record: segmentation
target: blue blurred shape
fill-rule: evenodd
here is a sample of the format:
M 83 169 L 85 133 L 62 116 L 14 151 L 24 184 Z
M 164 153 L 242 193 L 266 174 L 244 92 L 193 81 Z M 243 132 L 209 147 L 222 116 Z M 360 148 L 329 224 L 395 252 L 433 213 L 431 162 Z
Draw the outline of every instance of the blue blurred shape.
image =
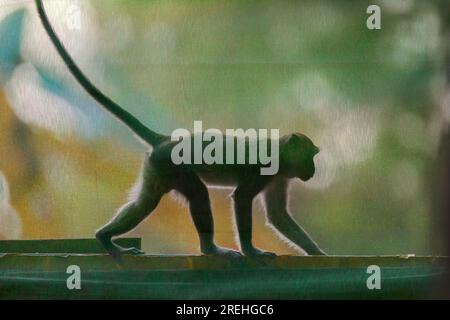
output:
M 0 23 L 0 85 L 7 81 L 11 76 L 16 66 L 20 61 L 20 53 L 23 23 L 24 13 L 25 15 L 25 9 L 19 9 L 6 16 Z
M 70 86 L 61 79 L 39 67 L 34 66 L 39 74 L 41 86 L 47 91 L 69 103 L 71 107 L 76 109 L 87 118 L 92 125 L 89 130 L 81 130 L 80 135 L 86 138 L 91 138 L 103 132 L 105 117 L 101 111 L 88 96 L 81 95 L 77 92 L 70 88 Z

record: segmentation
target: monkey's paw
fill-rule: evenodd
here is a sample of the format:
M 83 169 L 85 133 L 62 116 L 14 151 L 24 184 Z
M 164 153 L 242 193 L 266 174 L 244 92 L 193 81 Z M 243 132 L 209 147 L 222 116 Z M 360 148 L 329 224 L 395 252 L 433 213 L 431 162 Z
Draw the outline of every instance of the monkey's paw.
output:
M 318 248 L 312 251 L 306 253 L 308 254 L 306 255 L 311 256 L 327 256 L 327 254 L 322 250 Z
M 234 250 L 216 246 L 212 249 L 205 252 L 202 252 L 206 255 L 217 255 L 232 258 L 237 258 L 242 257 L 242 254 L 239 252 Z
M 265 257 L 270 257 L 272 258 L 277 256 L 275 253 L 267 251 L 264 251 L 254 247 L 250 249 L 246 249 L 244 252 L 244 255 L 248 257 L 254 258 Z
M 134 247 L 129 247 L 131 248 L 120 248 L 120 250 L 119 250 L 121 255 L 125 254 L 132 255 L 141 255 L 145 253 L 145 252 L 139 249 Z

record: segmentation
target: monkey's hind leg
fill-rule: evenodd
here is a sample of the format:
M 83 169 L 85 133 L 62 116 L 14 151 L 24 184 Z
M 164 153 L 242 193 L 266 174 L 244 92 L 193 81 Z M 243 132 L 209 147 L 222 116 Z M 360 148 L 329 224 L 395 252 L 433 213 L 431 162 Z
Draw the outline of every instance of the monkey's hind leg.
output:
M 197 177 L 195 173 L 189 172 L 177 175 L 177 177 L 175 189 L 187 198 L 189 205 L 189 209 L 200 239 L 200 248 L 202 253 L 208 255 L 221 255 L 231 257 L 241 257 L 240 253 L 236 251 L 218 246 L 214 242 L 214 229 L 213 218 L 208 191 L 207 188 L 201 180 Z
M 144 166 L 144 170 L 142 178 L 142 182 L 136 199 L 129 202 L 119 209 L 116 215 L 104 226 L 99 229 L 96 233 L 96 237 L 113 257 L 119 257 L 123 254 L 143 254 L 144 252 L 136 248 L 123 248 L 113 242 L 112 238 L 132 230 L 154 210 L 158 204 L 161 198 L 169 189 L 163 187 L 165 183 L 152 166 L 147 162 Z

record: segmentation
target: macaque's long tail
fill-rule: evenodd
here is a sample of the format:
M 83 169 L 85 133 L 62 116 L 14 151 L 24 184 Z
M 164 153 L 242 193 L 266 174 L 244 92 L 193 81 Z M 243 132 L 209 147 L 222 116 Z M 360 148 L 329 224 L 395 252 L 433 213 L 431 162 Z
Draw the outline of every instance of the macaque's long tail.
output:
M 95 87 L 79 68 L 76 64 L 59 39 L 49 21 L 41 0 L 35 0 L 39 15 L 43 25 L 46 31 L 62 59 L 73 75 L 86 91 L 99 103 L 133 131 L 136 135 L 151 145 L 155 146 L 166 140 L 166 137 L 153 131 L 140 122 L 139 120 L 127 111 L 117 104 Z

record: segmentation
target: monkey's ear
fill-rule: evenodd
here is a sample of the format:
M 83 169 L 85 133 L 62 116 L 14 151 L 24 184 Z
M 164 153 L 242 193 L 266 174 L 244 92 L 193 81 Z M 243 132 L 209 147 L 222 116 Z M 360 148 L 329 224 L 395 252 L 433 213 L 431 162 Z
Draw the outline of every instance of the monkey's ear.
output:
M 300 142 L 300 138 L 297 134 L 293 133 L 294 134 L 290 134 L 285 137 L 286 139 L 286 145 L 293 146 L 291 145 L 296 145 Z
M 320 148 L 316 146 L 314 146 L 314 153 L 315 155 L 319 153 L 320 152 Z

